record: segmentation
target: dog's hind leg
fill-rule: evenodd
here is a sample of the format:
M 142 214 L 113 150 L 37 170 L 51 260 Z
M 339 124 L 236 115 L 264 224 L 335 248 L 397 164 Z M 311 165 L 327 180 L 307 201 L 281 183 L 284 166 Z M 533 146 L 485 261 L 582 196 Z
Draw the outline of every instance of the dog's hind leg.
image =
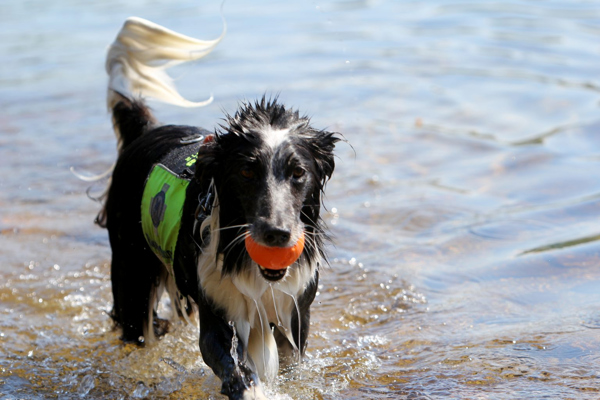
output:
M 139 242 L 144 240 L 141 231 L 136 235 L 128 236 L 139 238 L 127 240 L 117 229 L 117 232 L 109 231 L 113 253 L 111 268 L 111 276 L 114 302 L 113 317 L 122 329 L 122 340 L 139 344 L 155 340 L 155 329 L 158 334 L 163 334 L 167 327 L 166 321 L 154 320 L 154 309 L 158 299 L 161 283 L 165 278 L 166 271 L 161 262 L 144 242 Z

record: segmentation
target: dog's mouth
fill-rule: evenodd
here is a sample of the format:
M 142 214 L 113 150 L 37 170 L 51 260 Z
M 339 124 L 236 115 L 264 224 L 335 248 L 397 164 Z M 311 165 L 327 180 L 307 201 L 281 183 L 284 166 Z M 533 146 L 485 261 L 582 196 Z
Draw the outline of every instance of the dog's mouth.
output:
M 281 280 L 286 274 L 287 270 L 287 268 L 274 270 L 275 269 L 270 269 L 263 267 L 259 265 L 259 269 L 262 276 L 264 278 L 269 281 L 274 282 Z

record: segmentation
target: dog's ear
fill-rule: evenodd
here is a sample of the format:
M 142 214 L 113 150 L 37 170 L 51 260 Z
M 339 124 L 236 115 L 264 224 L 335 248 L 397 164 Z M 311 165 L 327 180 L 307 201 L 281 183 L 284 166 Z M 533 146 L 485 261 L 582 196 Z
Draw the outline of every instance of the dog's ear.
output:
M 216 171 L 218 171 L 221 148 L 218 141 L 214 140 L 214 136 L 212 135 L 207 137 L 198 152 L 198 155 L 196 167 L 195 179 L 200 182 L 203 188 L 207 188 L 214 176 Z
M 308 142 L 308 149 L 315 161 L 316 171 L 315 171 L 320 184 L 320 188 L 322 191 L 324 185 L 331 177 L 335 167 L 334 150 L 335 144 L 341 140 L 339 133 L 326 131 L 324 130 L 318 131 L 314 130 L 313 133 L 313 137 Z

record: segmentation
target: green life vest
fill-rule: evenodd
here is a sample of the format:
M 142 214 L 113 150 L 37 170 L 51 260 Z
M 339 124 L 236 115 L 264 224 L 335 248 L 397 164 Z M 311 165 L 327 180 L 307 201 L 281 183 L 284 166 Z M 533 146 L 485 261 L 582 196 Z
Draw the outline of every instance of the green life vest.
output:
M 197 153 L 203 137 L 201 135 L 198 140 L 192 140 L 173 150 L 158 163 L 152 167 L 145 184 L 141 205 L 141 216 L 143 233 L 148 244 L 167 268 L 169 273 L 174 276 L 173 267 L 177 242 L 188 185 L 195 171 L 195 164 L 197 160 Z
M 142 227 L 147 242 L 155 253 L 168 268 L 171 274 L 184 203 L 189 180 L 181 178 L 162 164 L 156 164 L 152 169 L 145 186 L 142 201 Z

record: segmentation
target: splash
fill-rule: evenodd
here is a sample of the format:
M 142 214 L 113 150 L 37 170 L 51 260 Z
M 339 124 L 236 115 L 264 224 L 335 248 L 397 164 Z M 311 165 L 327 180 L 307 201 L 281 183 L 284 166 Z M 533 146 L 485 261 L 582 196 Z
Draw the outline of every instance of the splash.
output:
M 256 299 L 253 299 L 254 302 L 256 307 L 259 320 L 261 327 L 262 342 L 263 358 L 263 365 L 264 371 L 267 371 L 266 359 L 265 332 L 264 328 L 265 329 L 263 321 L 262 314 L 257 301 Z
M 272 284 L 270 283 L 269 285 L 271 292 L 273 303 L 273 305 L 277 321 L 277 326 L 281 328 L 286 332 L 288 331 L 287 327 L 284 326 L 280 319 L 276 301 L 275 298 L 274 290 Z
M 233 360 L 236 372 L 239 375 L 241 375 L 241 372 L 239 368 L 239 360 L 237 352 L 238 344 L 238 339 L 234 321 L 229 321 L 229 325 L 232 329 L 232 336 L 230 354 Z
M 301 328 L 302 324 L 300 312 L 297 300 L 295 296 L 291 294 L 288 294 L 293 300 L 296 309 L 298 322 L 298 342 L 296 346 L 295 345 L 297 352 L 297 362 L 300 363 L 301 361 L 301 350 L 299 346 L 300 346 L 301 334 Z
M 293 340 L 290 342 L 296 351 L 297 363 L 301 363 L 301 350 L 299 346 L 300 345 L 300 341 L 302 324 L 300 312 L 296 296 L 283 290 L 280 288 L 278 288 L 279 291 L 291 297 L 294 303 L 297 315 L 298 325 L 298 344 Z M 286 331 L 287 333 L 287 328 Z

